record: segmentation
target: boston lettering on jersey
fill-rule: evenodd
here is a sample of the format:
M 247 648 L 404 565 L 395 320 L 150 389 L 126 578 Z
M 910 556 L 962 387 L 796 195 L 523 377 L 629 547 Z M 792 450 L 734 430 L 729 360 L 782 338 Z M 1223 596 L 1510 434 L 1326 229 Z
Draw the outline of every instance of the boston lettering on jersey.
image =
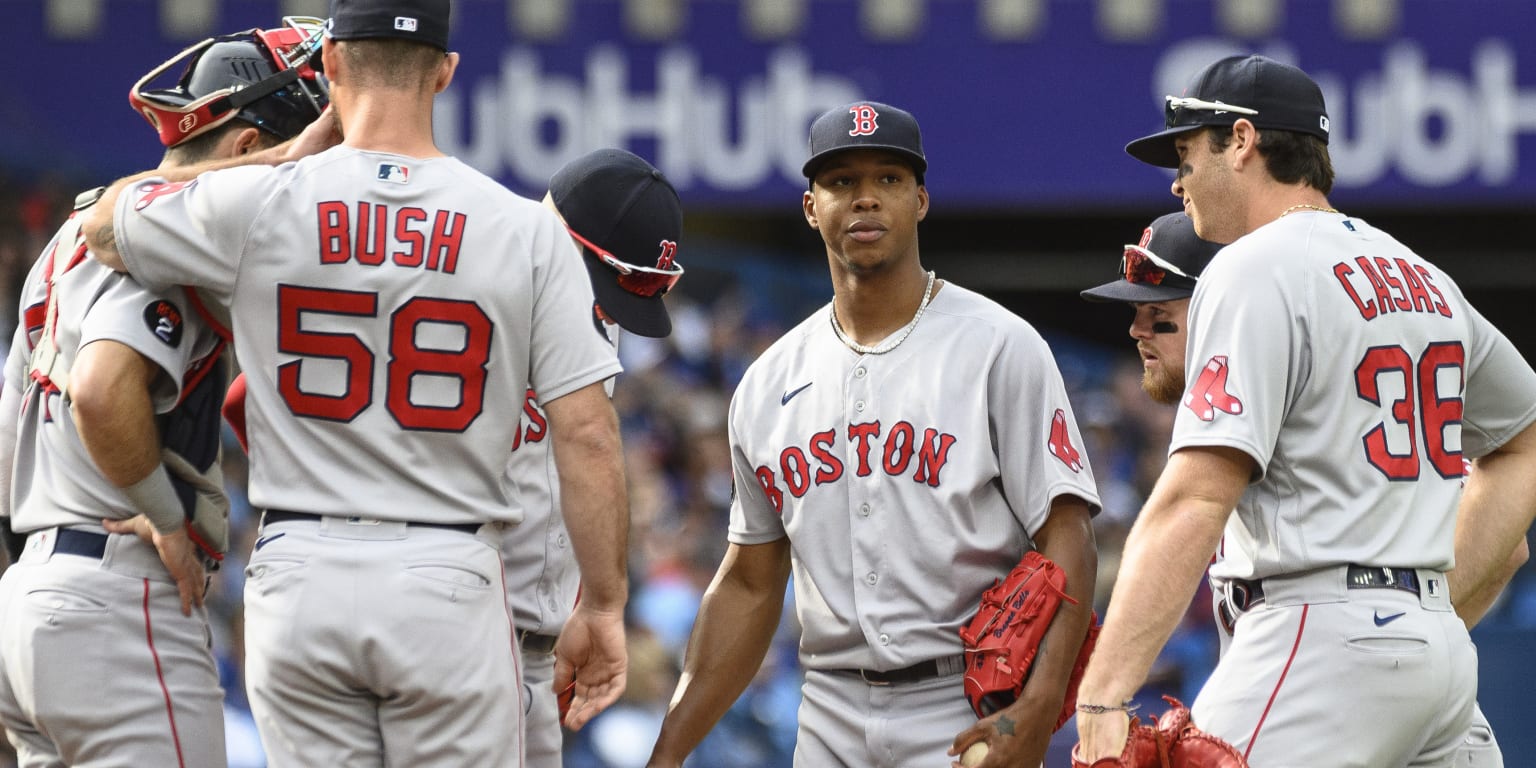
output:
M 441 209 L 430 214 L 422 208 L 406 206 L 392 211 L 383 203 L 357 202 L 354 209 L 343 201 L 326 201 L 318 204 L 317 213 L 320 260 L 322 264 L 342 264 L 353 260 L 362 265 L 379 266 L 388 258 L 396 265 L 409 268 L 423 267 L 454 274 L 467 222 L 467 215 Z
M 940 473 L 957 438 L 932 427 L 925 428 L 919 444 L 916 427 L 908 422 L 899 420 L 883 438 L 880 421 L 847 425 L 847 438 L 857 457 L 856 475 L 860 477 L 869 476 L 875 470 L 870 457 L 879 445 L 879 468 L 891 476 L 903 475 L 916 462 L 912 481 L 936 487 L 940 484 Z M 792 496 L 799 498 L 805 494 L 813 483 L 818 486 L 840 480 L 844 476 L 845 464 L 832 449 L 836 446 L 837 429 L 833 428 L 813 434 L 804 450 L 798 446 L 789 446 L 780 451 L 777 476 L 773 467 L 761 465 L 754 470 L 759 484 L 777 512 L 783 513 L 783 491 L 778 488 L 778 477 L 782 477 L 784 485 Z M 813 469 L 811 459 L 818 463 Z
M 524 443 L 536 443 L 542 441 L 548 432 L 548 422 L 542 411 L 537 404 L 535 391 L 530 388 L 526 390 L 525 402 L 523 406 L 523 412 L 526 417 L 526 426 L 519 428 L 514 435 L 512 450 L 516 451 Z
M 1363 318 L 1367 320 L 1395 312 L 1437 313 L 1447 318 L 1452 317 L 1452 312 L 1442 293 L 1435 285 L 1431 273 L 1423 266 L 1410 264 L 1405 259 L 1359 256 L 1354 259 L 1354 267 L 1348 262 L 1340 262 L 1332 268 L 1333 273 L 1356 306 Z

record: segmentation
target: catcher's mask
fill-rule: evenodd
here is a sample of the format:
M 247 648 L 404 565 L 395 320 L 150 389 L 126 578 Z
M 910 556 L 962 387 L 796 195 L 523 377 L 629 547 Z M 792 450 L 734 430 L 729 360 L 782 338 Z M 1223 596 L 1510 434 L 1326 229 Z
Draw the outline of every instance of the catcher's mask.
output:
M 129 95 L 132 106 L 156 128 L 163 146 L 173 147 L 237 117 L 282 140 L 294 137 L 323 111 L 329 100 L 326 85 L 311 61 L 317 58 L 325 23 L 324 19 L 291 16 L 283 18 L 283 28 L 268 30 L 257 29 L 209 38 L 192 45 L 145 75 L 134 85 Z M 152 88 L 153 83 L 182 63 L 186 65 L 174 87 Z

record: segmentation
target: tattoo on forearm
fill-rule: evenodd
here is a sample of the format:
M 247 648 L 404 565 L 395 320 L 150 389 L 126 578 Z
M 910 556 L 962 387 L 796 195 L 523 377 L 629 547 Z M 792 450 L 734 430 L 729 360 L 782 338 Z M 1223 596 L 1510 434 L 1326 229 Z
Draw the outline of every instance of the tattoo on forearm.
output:
M 115 228 L 110 222 L 98 228 L 95 239 L 101 249 L 115 251 Z
M 1006 716 L 1000 716 L 996 722 L 995 727 L 999 734 L 1006 735 L 1014 735 L 1015 731 L 1015 722 Z

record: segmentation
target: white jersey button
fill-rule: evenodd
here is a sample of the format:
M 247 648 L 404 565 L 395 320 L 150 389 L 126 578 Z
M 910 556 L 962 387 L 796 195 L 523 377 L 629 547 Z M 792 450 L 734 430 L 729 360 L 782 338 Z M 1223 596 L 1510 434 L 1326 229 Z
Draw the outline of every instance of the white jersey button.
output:
M 890 639 L 888 634 L 883 633 L 879 635 L 878 640 L 881 645 L 889 645 Z
M 864 517 L 869 517 L 871 513 L 871 508 L 868 503 L 864 503 L 860 505 L 859 510 L 860 515 Z
M 854 374 L 855 378 L 862 378 L 866 375 L 867 371 L 863 366 L 855 367 Z
M 865 402 L 862 400 L 858 400 L 854 406 L 856 411 L 861 412 L 865 409 Z
M 876 584 L 878 580 L 878 576 L 875 572 L 871 572 L 866 575 L 865 579 L 866 583 L 872 586 Z
M 564 533 L 557 535 L 556 543 L 559 548 L 565 548 L 567 544 L 567 538 Z

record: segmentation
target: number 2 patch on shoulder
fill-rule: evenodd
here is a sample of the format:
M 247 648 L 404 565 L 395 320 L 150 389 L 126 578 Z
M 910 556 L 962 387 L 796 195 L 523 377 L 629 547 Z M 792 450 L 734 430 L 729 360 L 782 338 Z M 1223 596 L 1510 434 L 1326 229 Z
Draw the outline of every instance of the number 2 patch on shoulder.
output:
M 165 300 L 156 300 L 146 305 L 143 314 L 144 321 L 149 330 L 162 342 L 173 348 L 179 346 L 183 332 L 183 313 L 172 303 Z

